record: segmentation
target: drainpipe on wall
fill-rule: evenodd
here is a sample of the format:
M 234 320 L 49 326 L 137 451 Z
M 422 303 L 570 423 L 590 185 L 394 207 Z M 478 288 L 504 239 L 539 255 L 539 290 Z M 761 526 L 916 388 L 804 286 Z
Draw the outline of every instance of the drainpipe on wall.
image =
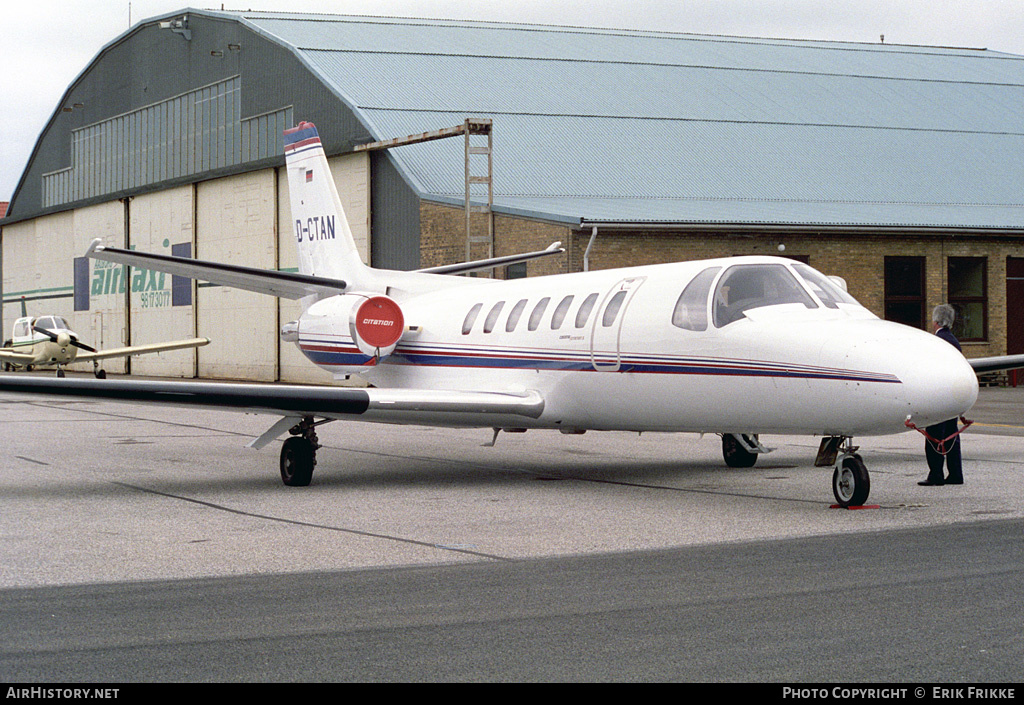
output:
M 592 226 L 592 233 L 584 254 L 583 263 L 583 272 L 589 271 L 589 259 L 591 251 L 597 235 L 598 230 L 597 226 Z

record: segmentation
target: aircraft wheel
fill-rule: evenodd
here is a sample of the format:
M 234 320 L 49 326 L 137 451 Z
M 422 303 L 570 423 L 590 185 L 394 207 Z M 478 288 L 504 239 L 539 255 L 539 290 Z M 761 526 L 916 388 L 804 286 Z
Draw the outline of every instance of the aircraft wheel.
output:
M 56 372 L 56 377 L 59 378 L 63 378 L 65 377 L 65 373 L 63 369 L 58 368 Z
M 97 369 L 94 374 L 97 379 L 104 379 L 106 378 L 106 374 L 105 370 L 101 369 Z
M 283 444 L 280 457 L 280 470 L 283 483 L 287 486 L 308 486 L 311 481 L 315 465 L 315 455 L 313 445 L 310 441 L 303 437 L 295 436 L 287 439 Z
M 863 505 L 867 500 L 870 490 L 869 474 L 861 458 L 855 455 L 850 455 L 843 458 L 836 468 L 832 480 L 833 492 L 839 506 L 846 507 Z
M 730 434 L 726 434 L 722 436 L 722 447 L 723 455 L 726 465 L 731 468 L 747 468 L 755 466 L 757 458 L 757 453 L 753 453 L 744 448 L 734 435 Z

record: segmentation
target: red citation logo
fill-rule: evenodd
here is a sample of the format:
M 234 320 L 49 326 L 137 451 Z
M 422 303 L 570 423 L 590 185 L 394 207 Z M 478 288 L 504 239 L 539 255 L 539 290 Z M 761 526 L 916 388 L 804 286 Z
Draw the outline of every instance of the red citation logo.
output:
M 387 296 L 376 296 L 368 299 L 359 306 L 356 315 L 356 331 L 361 339 L 369 346 L 375 348 L 387 348 L 396 344 L 404 331 L 404 316 L 398 304 Z

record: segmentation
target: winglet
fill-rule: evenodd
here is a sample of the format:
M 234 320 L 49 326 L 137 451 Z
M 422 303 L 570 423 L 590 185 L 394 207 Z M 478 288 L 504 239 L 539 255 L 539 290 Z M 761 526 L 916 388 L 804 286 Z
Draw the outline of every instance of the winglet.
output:
M 88 249 L 85 254 L 86 257 L 91 257 L 95 253 L 99 252 L 105 249 L 100 238 L 92 239 Z

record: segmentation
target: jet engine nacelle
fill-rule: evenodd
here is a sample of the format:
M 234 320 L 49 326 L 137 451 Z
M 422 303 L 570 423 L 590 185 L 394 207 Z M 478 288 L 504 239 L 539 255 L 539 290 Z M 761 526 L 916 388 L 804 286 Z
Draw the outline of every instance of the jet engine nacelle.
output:
M 404 316 L 399 304 L 389 297 L 381 294 L 350 293 L 331 297 L 312 304 L 298 320 L 282 327 L 281 335 L 283 340 L 297 343 L 304 354 L 317 364 L 336 373 L 357 372 L 375 364 L 394 351 L 405 330 Z

